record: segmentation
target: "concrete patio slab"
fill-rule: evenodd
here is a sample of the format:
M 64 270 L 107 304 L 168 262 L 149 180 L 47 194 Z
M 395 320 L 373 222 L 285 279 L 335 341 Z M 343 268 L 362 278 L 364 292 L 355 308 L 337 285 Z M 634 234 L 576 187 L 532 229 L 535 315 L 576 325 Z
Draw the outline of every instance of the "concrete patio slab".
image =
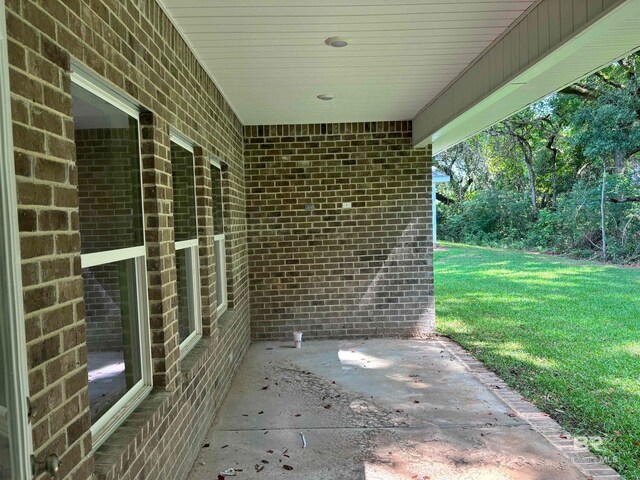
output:
M 424 340 L 374 339 L 364 340 L 304 342 L 302 350 L 293 349 L 289 343 L 263 342 L 252 345 L 189 476 L 190 480 L 217 479 L 220 472 L 229 468 L 238 469 L 237 478 L 276 479 L 434 479 L 498 479 L 573 480 L 588 478 L 574 464 L 482 382 L 438 339 Z M 303 449 L 302 432 L 308 445 Z

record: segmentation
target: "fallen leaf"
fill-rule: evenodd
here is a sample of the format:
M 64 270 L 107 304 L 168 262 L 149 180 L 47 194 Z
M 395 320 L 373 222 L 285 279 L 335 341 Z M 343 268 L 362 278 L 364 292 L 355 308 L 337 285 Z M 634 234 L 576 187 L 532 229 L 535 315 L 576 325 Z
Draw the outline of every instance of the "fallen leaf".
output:
M 293 467 L 289 465 L 285 464 L 284 466 L 283 464 L 283 468 L 286 470 L 290 470 L 289 471 L 293 470 Z

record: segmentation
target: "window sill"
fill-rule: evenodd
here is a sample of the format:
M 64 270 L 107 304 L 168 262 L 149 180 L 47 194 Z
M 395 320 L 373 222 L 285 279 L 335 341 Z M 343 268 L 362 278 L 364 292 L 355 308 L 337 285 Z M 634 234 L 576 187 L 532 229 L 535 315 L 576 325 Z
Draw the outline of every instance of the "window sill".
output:
M 94 456 L 96 478 L 103 478 L 111 475 L 115 478 L 119 477 L 122 472 L 117 470 L 119 466 L 127 464 L 129 452 L 135 449 L 136 441 L 142 431 L 149 431 L 153 424 L 158 425 L 163 414 L 167 410 L 166 405 L 171 400 L 171 393 L 153 390 L 124 421 L 95 451 Z
M 217 318 L 217 327 L 222 331 L 228 330 L 229 326 L 233 324 L 237 316 L 235 311 L 231 309 L 227 309 Z
M 198 344 L 202 337 L 202 334 L 194 331 L 179 345 L 180 351 L 180 359 L 182 360 L 187 357 L 193 348 Z
M 180 372 L 183 377 L 187 379 L 193 376 L 205 362 L 208 357 L 208 353 L 215 347 L 216 342 L 215 338 L 199 336 L 198 340 L 186 354 L 182 358 L 180 364 Z

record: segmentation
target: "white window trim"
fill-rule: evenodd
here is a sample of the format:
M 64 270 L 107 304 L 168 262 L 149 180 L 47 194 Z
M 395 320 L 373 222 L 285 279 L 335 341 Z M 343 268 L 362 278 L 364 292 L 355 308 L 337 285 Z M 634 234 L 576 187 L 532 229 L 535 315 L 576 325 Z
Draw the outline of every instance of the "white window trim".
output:
M 185 136 L 179 132 L 171 128 L 170 133 L 170 141 L 174 142 L 194 155 L 194 146 L 192 142 Z M 194 160 L 194 168 L 195 166 L 195 158 Z
M 75 60 L 71 61 L 71 82 L 83 88 L 115 107 L 127 114 L 137 119 L 139 124 L 140 109 L 136 102 L 129 98 L 124 94 L 114 88 L 103 79 Z
M 214 251 L 220 244 L 222 252 L 222 258 L 224 258 L 224 262 L 222 262 L 222 267 L 219 281 L 216 282 L 216 288 L 222 288 L 222 294 L 223 300 L 221 304 L 217 305 L 216 312 L 216 318 L 218 318 L 227 310 L 228 306 L 227 278 L 226 273 L 226 241 L 223 233 L 220 235 L 214 236 Z
M 182 249 L 194 247 L 198 247 L 199 243 L 198 239 L 190 239 L 192 240 L 187 240 L 176 242 L 175 243 L 175 250 L 177 251 Z
M 145 245 L 120 249 L 81 255 L 81 268 L 88 268 L 105 264 L 117 262 L 137 257 L 144 257 L 146 254 Z
M 148 293 L 146 277 L 146 242 L 143 234 L 143 244 L 139 246 L 105 251 L 81 255 L 81 267 L 86 268 L 127 260 L 134 260 L 135 269 L 138 324 L 141 379 L 117 402 L 94 423 L 90 429 L 92 436 L 92 450 L 96 451 L 127 418 L 152 390 L 153 375 L 151 353 L 151 339 L 148 309 Z M 72 83 L 76 84 L 137 120 L 138 132 L 138 157 L 140 165 L 141 207 L 142 218 L 144 219 L 144 194 L 142 173 L 141 130 L 139 118 L 141 110 L 134 102 L 109 85 L 102 79 L 73 59 L 71 77 Z
M 13 161 L 1 161 L 0 166 L 0 274 L 5 287 L 0 293 L 0 313 L 3 319 L 0 323 L 0 339 L 4 356 L 1 360 L 9 376 L 1 381 L 6 381 L 7 411 L 12 414 L 7 418 L 11 441 L 10 451 L 12 474 L 15 478 L 32 478 L 31 459 L 33 444 L 28 416 L 27 397 L 29 393 L 25 328 L 24 323 L 23 298 L 21 274 L 21 260 L 17 214 L 16 178 Z M 13 159 L 12 123 L 10 102 L 9 73 L 7 46 L 6 22 L 2 21 L 0 25 L 0 152 L 4 159 Z M 4 1 L 0 1 L 0 18 L 5 19 Z
M 199 268 L 199 256 L 197 242 L 196 240 L 197 245 L 175 250 L 187 250 L 187 259 L 191 261 L 187 268 L 192 272 L 187 279 L 187 301 L 190 307 L 189 311 L 193 318 L 195 329 L 180 344 L 180 358 L 182 359 L 192 349 L 202 336 L 202 319 L 201 296 Z
M 216 289 L 222 288 L 222 294 L 223 300 L 221 304 L 217 305 L 216 310 L 216 318 L 218 318 L 228 309 L 228 302 L 226 258 L 226 240 L 225 231 L 224 212 L 223 215 L 223 233 L 221 234 L 214 235 L 214 254 L 216 255 L 216 259 L 218 258 L 217 251 L 219 245 L 221 245 L 222 255 L 223 260 L 220 279 L 217 278 L 217 270 L 216 273 L 216 285 Z M 218 168 L 222 177 L 222 163 L 218 158 L 213 157 L 209 160 L 212 167 Z M 224 211 L 224 195 L 222 195 L 223 213 Z
M 195 329 L 179 344 L 180 354 L 182 360 L 198 342 L 202 336 L 203 327 L 202 322 L 201 284 L 199 262 L 199 239 L 197 234 L 198 230 L 196 182 L 196 177 L 194 147 L 193 143 L 185 136 L 172 128 L 170 131 L 170 140 L 188 151 L 192 154 L 192 161 L 194 188 L 194 198 L 196 217 L 196 238 L 175 242 L 175 249 L 176 253 L 180 250 L 188 250 L 188 257 L 192 261 L 188 268 L 191 272 L 187 279 L 188 302 L 190 307 L 189 311 L 193 318 Z

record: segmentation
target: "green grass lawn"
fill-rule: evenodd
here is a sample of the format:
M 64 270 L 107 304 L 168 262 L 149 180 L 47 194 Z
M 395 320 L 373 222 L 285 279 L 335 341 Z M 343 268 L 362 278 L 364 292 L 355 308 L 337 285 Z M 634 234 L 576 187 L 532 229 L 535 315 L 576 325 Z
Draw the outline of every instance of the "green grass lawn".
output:
M 439 333 L 449 336 L 468 349 L 524 396 L 553 417 L 572 434 L 604 438 L 603 443 L 593 440 L 590 447 L 628 479 L 640 480 L 640 269 L 624 268 L 514 251 L 469 246 L 442 242 L 446 250 L 435 252 L 435 268 L 437 327 Z

